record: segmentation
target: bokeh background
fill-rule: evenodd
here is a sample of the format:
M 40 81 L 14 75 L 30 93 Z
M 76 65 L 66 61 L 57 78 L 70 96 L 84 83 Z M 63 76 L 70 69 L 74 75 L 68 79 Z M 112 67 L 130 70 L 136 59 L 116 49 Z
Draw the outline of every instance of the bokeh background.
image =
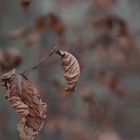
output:
M 57 56 L 50 57 L 47 62 L 42 64 L 39 68 L 31 72 L 27 75 L 39 90 L 43 100 L 48 103 L 48 111 L 46 124 L 39 135 L 36 140 L 123 140 L 140 140 L 140 40 L 140 0 L 53 0 L 0 0 L 0 49 L 4 49 L 10 47 L 15 47 L 21 50 L 23 57 L 23 63 L 16 72 L 21 72 L 29 68 L 34 64 L 38 63 L 40 59 L 48 54 L 53 47 L 57 44 L 61 50 L 65 50 L 75 55 L 79 62 L 81 67 L 81 76 L 75 92 L 69 96 L 64 93 L 64 88 L 66 84 L 61 66 L 61 59 Z M 18 117 L 4 96 L 4 92 L 1 88 L 0 101 L 0 140 L 18 140 L 19 138 L 18 133 L 16 129 L 16 125 L 18 121 Z

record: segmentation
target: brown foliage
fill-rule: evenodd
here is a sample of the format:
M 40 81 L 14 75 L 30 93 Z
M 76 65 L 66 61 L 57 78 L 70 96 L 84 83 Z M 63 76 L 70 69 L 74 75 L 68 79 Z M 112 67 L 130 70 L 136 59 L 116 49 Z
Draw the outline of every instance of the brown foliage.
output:
M 16 76 L 15 71 L 10 71 L 12 72 L 7 73 L 3 76 L 1 81 L 3 86 L 6 90 L 5 96 L 7 100 L 9 100 L 10 103 L 18 114 L 19 114 L 20 120 L 18 126 L 18 130 L 20 133 L 21 140 L 34 140 L 35 137 L 41 129 L 44 123 L 46 116 L 46 111 L 47 105 L 44 103 L 42 101 L 39 95 L 37 90 L 31 82 L 26 79 L 28 78 L 26 78 L 21 75 L 17 75 Z
M 15 68 L 20 64 L 21 56 L 17 49 L 8 49 L 2 52 L 0 56 L 1 62 L 1 67 L 3 70 L 4 75 L 1 78 L 1 82 L 6 91 L 5 96 L 15 110 L 18 114 L 20 118 L 20 119 L 19 123 L 17 127 L 20 134 L 21 140 L 34 140 L 35 136 L 38 134 L 42 127 L 44 123 L 46 116 L 46 111 L 47 107 L 46 103 L 43 103 L 39 94 L 37 90 L 33 84 L 24 76 L 20 74 L 20 75 L 15 73 Z M 75 87 L 80 75 L 80 68 L 79 64 L 77 60 L 74 56 L 69 53 L 64 51 L 60 51 L 55 47 L 50 53 L 48 56 L 40 60 L 39 64 L 36 65 L 35 68 L 39 66 L 45 60 L 50 56 L 55 53 L 59 54 L 62 58 L 62 66 L 64 70 L 64 75 L 66 79 L 68 84 L 66 89 L 65 90 L 69 92 L 70 92 L 74 91 Z
M 80 67 L 78 62 L 76 58 L 71 54 L 65 51 L 58 51 L 58 53 L 62 58 L 62 65 L 64 72 L 65 79 L 67 80 L 67 84 L 68 84 L 66 88 L 65 87 L 65 91 L 69 92 L 73 92 L 75 89 L 75 87 L 80 76 Z
M 85 24 L 87 21 L 77 28 L 74 24 L 74 19 L 68 14 L 67 19 L 63 11 L 69 12 L 66 8 L 67 5 L 71 10 L 73 1 L 71 0 L 63 0 L 59 1 L 55 0 L 62 8 L 59 13 L 48 13 L 48 15 L 42 15 L 35 20 L 31 28 L 31 32 L 27 39 L 28 46 L 34 44 L 42 37 L 40 45 L 41 45 L 40 50 L 43 54 L 48 52 L 50 42 L 55 42 L 50 39 L 56 40 L 56 42 L 63 41 L 65 50 L 68 46 L 69 50 L 73 50 L 75 54 L 77 54 L 80 61 L 81 61 L 83 74 L 81 80 L 83 85 L 79 87 L 78 94 L 82 99 L 78 99 L 76 94 L 69 99 L 69 94 L 64 94 L 62 82 L 59 81 L 63 80 L 58 76 L 58 71 L 53 69 L 56 61 L 49 61 L 49 67 L 42 66 L 40 73 L 40 80 L 41 89 L 45 94 L 51 91 L 62 93 L 57 95 L 54 100 L 52 95 L 47 94 L 47 97 L 51 96 L 49 99 L 51 106 L 49 114 L 51 119 L 47 122 L 53 124 L 52 128 L 55 129 L 53 136 L 56 131 L 62 133 L 65 135 L 70 135 L 68 139 L 79 140 L 90 140 L 94 139 L 99 140 L 108 139 L 115 139 L 114 136 L 110 136 L 110 134 L 101 134 L 96 138 L 93 137 L 95 131 L 99 128 L 111 126 L 112 128 L 121 130 L 122 128 L 127 130 L 124 132 L 129 132 L 126 127 L 131 127 L 131 125 L 125 123 L 129 118 L 131 113 L 126 114 L 125 109 L 129 111 L 132 101 L 139 101 L 139 96 L 135 94 L 135 90 L 130 96 L 127 90 L 131 89 L 128 87 L 126 76 L 129 80 L 132 77 L 127 76 L 126 73 L 135 74 L 136 70 L 139 75 L 140 69 L 138 60 L 140 55 L 132 52 L 134 47 L 132 40 L 132 38 L 129 33 L 129 29 L 126 21 L 120 17 L 115 15 L 111 15 L 106 13 L 111 5 L 115 3 L 118 0 L 93 0 L 95 8 L 89 9 L 90 14 L 86 13 L 90 17 L 93 15 L 90 19 L 90 25 Z M 45 118 L 46 106 L 40 99 L 38 92 L 32 84 L 24 76 L 16 75 L 12 72 L 11 74 L 8 73 L 3 76 L 8 78 L 2 80 L 3 85 L 6 89 L 6 97 L 10 102 L 21 118 L 18 128 L 21 134 L 21 139 L 33 139 L 37 134 L 41 128 Z M 66 91 L 70 92 L 74 91 L 75 87 L 80 75 L 80 67 L 75 57 L 68 52 L 60 51 L 56 51 L 62 58 L 62 66 L 67 84 Z M 0 63 L 4 70 L 8 71 L 17 66 L 20 62 L 16 61 L 20 58 L 16 56 L 8 57 L 7 62 L 1 53 L 0 55 Z M 13 38 L 24 37 L 26 31 L 21 28 L 12 31 L 8 33 L 8 37 Z M 31 4 L 31 0 L 21 0 L 21 4 L 24 9 L 27 10 Z M 50 82 L 53 75 L 55 77 L 53 82 L 56 89 L 55 91 Z M 103 15 L 99 14 L 102 9 L 107 9 Z M 94 50 L 88 50 L 88 46 L 94 48 Z M 47 126 L 47 133 L 52 130 Z M 64 34 L 65 28 L 64 24 L 66 24 L 66 34 Z M 71 41 L 71 39 L 76 37 L 76 41 Z M 78 26 L 81 24 L 77 17 Z M 48 83 L 50 87 L 46 88 L 46 83 Z M 91 130 L 92 135 L 90 138 L 89 131 Z M 63 115 L 58 117 L 57 113 Z M 64 19 L 60 19 L 60 14 Z M 97 35 L 92 29 L 97 31 Z M 9 84 L 13 88 L 9 89 Z M 19 94 L 13 96 L 15 92 Z M 11 90 L 10 94 L 7 89 Z M 41 35 L 45 35 L 44 39 Z M 72 104 L 76 101 L 76 105 Z M 43 114 L 40 118 L 39 114 Z M 86 131 L 86 126 L 89 129 Z M 80 125 L 77 124 L 79 120 Z M 76 7 L 77 3 L 73 6 Z M 68 122 L 64 122 L 67 120 L 68 118 Z M 73 32 L 75 33 L 73 37 Z

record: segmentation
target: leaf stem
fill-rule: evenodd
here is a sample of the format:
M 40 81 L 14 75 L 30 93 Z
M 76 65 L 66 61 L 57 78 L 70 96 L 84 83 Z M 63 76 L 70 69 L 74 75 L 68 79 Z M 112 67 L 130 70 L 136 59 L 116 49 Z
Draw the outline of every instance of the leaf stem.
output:
M 48 60 L 47 59 L 57 51 L 58 51 L 57 47 L 58 48 L 57 44 L 51 51 L 49 54 L 49 55 L 46 56 L 41 59 L 38 64 L 37 64 L 33 66 L 29 69 L 24 71 L 25 72 L 20 73 L 20 75 L 26 74 L 27 73 L 35 69 L 44 62 Z

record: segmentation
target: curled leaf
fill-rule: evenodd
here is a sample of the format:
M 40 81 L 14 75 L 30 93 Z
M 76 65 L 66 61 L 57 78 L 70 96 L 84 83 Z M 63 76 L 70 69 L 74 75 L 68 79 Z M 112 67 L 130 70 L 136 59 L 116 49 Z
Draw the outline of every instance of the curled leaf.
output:
M 62 65 L 64 72 L 65 79 L 67 80 L 67 88 L 66 86 L 65 91 L 69 92 L 73 92 L 74 91 L 78 80 L 79 80 L 80 74 L 80 67 L 78 62 L 76 58 L 71 54 L 65 51 L 57 51 L 57 52 L 62 58 Z
M 15 110 L 18 113 L 20 120 L 18 124 L 17 128 L 20 133 L 21 140 L 34 140 L 36 135 L 38 134 L 42 127 L 43 127 L 46 116 L 47 107 L 46 103 L 42 102 L 40 95 L 39 95 L 37 90 L 34 86 L 28 79 L 21 75 L 15 74 L 15 71 L 11 71 L 11 72 L 5 74 L 3 78 L 2 77 L 1 82 L 6 91 L 5 95 L 6 99 L 10 102 L 11 105 Z

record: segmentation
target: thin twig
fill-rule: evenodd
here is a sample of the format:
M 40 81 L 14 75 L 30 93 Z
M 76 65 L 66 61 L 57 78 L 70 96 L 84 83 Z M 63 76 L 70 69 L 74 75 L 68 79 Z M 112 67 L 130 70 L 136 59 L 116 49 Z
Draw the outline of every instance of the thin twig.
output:
M 49 54 L 49 55 L 46 56 L 41 59 L 38 64 L 37 64 L 33 66 L 29 69 L 24 71 L 25 72 L 20 73 L 20 75 L 25 74 L 35 69 L 45 61 L 52 55 L 54 54 L 57 49 L 58 51 L 57 46 L 58 48 L 57 44 L 51 51 Z

